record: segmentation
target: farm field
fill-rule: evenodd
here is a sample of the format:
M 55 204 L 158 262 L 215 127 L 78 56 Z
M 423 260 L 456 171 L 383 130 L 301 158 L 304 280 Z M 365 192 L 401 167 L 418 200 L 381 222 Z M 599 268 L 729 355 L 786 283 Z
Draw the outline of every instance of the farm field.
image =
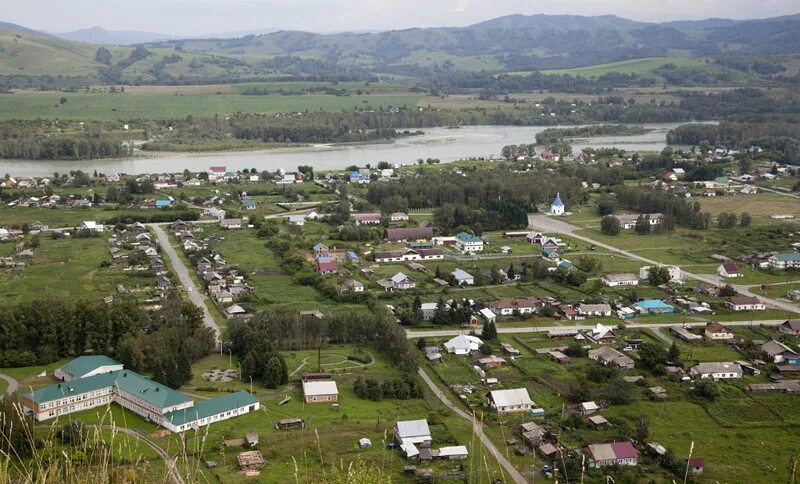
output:
M 0 120 L 11 119 L 72 119 L 108 121 L 138 119 L 166 119 L 183 118 L 189 115 L 210 117 L 241 112 L 250 113 L 273 112 L 294 112 L 364 108 L 416 106 L 422 96 L 401 88 L 393 90 L 382 90 L 378 93 L 341 96 L 314 93 L 285 95 L 275 92 L 265 95 L 242 95 L 235 92 L 206 94 L 202 93 L 182 94 L 183 88 L 178 88 L 170 94 L 160 90 L 133 90 L 133 92 L 111 93 L 80 92 L 76 93 L 25 91 L 0 96 Z M 58 100 L 65 96 L 68 102 L 61 104 Z M 371 89 L 362 86 L 365 91 Z
M 790 196 L 764 192 L 754 195 L 744 195 L 713 197 L 698 197 L 702 210 L 710 213 L 715 216 L 722 212 L 732 212 L 738 215 L 743 212 L 749 212 L 755 221 L 759 218 L 763 218 L 770 222 L 769 216 L 779 214 L 790 214 L 800 219 L 800 199 Z
M 719 70 L 719 67 L 706 62 L 701 59 L 669 57 L 654 57 L 652 58 L 642 58 L 566 69 L 543 70 L 542 73 L 547 74 L 563 74 L 580 75 L 586 77 L 598 77 L 611 72 L 630 74 L 648 75 L 654 73 L 652 72 L 665 64 L 672 64 L 678 67 L 686 67 L 712 69 Z M 513 74 L 524 75 L 522 71 Z

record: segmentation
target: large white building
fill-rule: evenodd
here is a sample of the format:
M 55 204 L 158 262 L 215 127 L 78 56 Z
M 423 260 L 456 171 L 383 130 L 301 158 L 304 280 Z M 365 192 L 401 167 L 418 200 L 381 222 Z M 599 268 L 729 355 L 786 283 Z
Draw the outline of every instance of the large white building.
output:
M 708 362 L 697 364 L 688 371 L 691 376 L 702 378 L 711 378 L 715 380 L 722 379 L 737 379 L 742 377 L 743 372 L 740 365 L 732 362 Z
M 241 391 L 196 403 L 188 396 L 129 370 L 117 369 L 106 371 L 123 365 L 109 358 L 91 357 L 96 359 L 77 359 L 53 372 L 65 380 L 22 395 L 24 410 L 38 421 L 42 421 L 93 408 L 115 403 L 173 432 L 181 432 L 256 411 L 261 407 L 259 401 L 247 391 Z
M 669 272 L 670 282 L 675 283 L 682 283 L 682 271 L 679 266 L 671 265 L 665 266 Z M 649 278 L 651 266 L 646 266 L 641 268 L 640 267 L 639 276 L 640 279 L 645 280 Z
M 465 232 L 461 232 L 455 236 L 455 245 L 456 249 L 464 253 L 483 252 L 484 241 L 479 237 Z

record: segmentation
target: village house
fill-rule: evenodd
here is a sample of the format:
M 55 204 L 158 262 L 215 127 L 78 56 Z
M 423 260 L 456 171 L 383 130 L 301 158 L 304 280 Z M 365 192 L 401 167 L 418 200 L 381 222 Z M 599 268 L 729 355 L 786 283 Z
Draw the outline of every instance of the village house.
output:
M 416 286 L 416 282 L 411 278 L 401 272 L 399 272 L 389 279 L 383 279 L 376 282 L 387 292 L 391 292 L 412 289 Z
M 534 298 L 503 299 L 488 303 L 487 306 L 494 312 L 502 316 L 508 316 L 512 315 L 516 312 L 523 315 L 526 314 L 531 314 L 535 312 L 538 300 Z
M 583 331 L 583 336 L 590 342 L 597 344 L 614 344 L 614 333 L 612 328 L 599 323 L 593 328 L 584 332 Z
M 764 310 L 766 309 L 766 305 L 760 301 L 756 296 L 737 296 L 729 299 L 726 305 L 730 310 L 737 311 Z
M 630 273 L 616 273 L 614 274 L 608 274 L 604 275 L 601 279 L 602 283 L 610 287 L 623 286 L 633 286 L 638 285 L 639 281 L 638 277 L 634 274 Z
M 773 269 L 780 270 L 791 268 L 800 268 L 800 252 L 791 252 L 787 253 L 781 253 L 771 256 L 768 260 L 769 267 Z
M 800 355 L 785 344 L 778 341 L 772 340 L 760 346 L 761 351 L 773 362 L 777 364 L 782 363 L 795 364 L 800 365 Z
M 484 251 L 483 250 L 484 241 L 479 237 L 465 232 L 461 232 L 455 236 L 455 248 L 464 253 L 471 253 Z
M 303 226 L 304 226 L 305 222 L 305 217 L 302 215 L 290 215 L 288 218 L 288 223 L 292 225 Z
M 381 263 L 392 262 L 403 262 L 419 260 L 444 260 L 444 253 L 439 249 L 411 249 L 405 248 L 396 250 L 375 252 L 374 255 L 375 262 Z
M 620 214 L 622 215 L 614 215 L 619 221 L 621 229 L 630 230 L 635 228 L 639 215 Z M 651 213 L 649 214 L 643 214 L 644 218 L 651 227 L 656 226 L 661 224 L 663 220 L 663 213 Z
M 667 314 L 675 312 L 675 307 L 672 306 L 659 299 L 646 299 L 634 303 L 631 307 L 634 311 L 640 314 Z
M 360 281 L 353 279 L 348 280 L 339 285 L 339 290 L 344 293 L 359 293 L 364 291 L 364 285 Z
M 384 238 L 390 242 L 400 242 L 413 241 L 428 240 L 433 237 L 433 231 L 431 227 L 412 227 L 410 228 L 389 228 L 384 231 Z
M 628 441 L 624 442 L 617 442 L 598 444 L 591 444 L 585 449 L 585 453 L 589 459 L 589 466 L 598 468 L 607 466 L 624 465 L 634 466 L 638 465 L 639 451 Z
M 407 221 L 411 218 L 406 213 L 400 212 L 394 212 L 396 213 L 391 213 L 389 216 L 389 221 L 392 222 L 396 222 Z
M 487 308 L 484 308 L 480 309 L 479 314 L 483 317 L 485 321 L 490 322 L 496 322 L 496 315 L 491 309 Z
M 578 315 L 586 317 L 590 316 L 594 316 L 607 317 L 612 315 L 612 307 L 608 304 L 580 304 L 577 309 Z
M 354 214 L 353 218 L 355 222 L 355 225 L 377 225 L 381 223 L 381 218 L 379 214 Z
M 432 436 L 426 419 L 403 421 L 397 421 L 395 429 L 395 437 L 402 450 L 406 453 L 406 457 L 415 457 L 419 455 L 419 449 L 429 448 L 432 444 Z
M 332 274 L 338 272 L 338 266 L 336 261 L 332 260 L 328 261 L 323 261 L 321 260 L 317 262 L 316 272 L 320 274 Z
M 451 273 L 457 285 L 474 285 L 474 277 L 470 274 L 463 270 L 457 268 Z
M 689 370 L 689 374 L 693 377 L 698 377 L 702 379 L 711 378 L 715 380 L 724 379 L 735 379 L 742 378 L 743 371 L 740 365 L 732 362 L 708 362 L 704 363 L 700 363 L 694 366 Z
M 671 265 L 665 266 L 668 271 L 670 279 L 669 282 L 674 283 L 681 283 L 683 279 L 682 271 L 679 266 Z M 640 268 L 639 277 L 642 280 L 647 280 L 649 277 L 651 266 L 647 266 Z
M 478 359 L 478 363 L 482 368 L 487 369 L 499 367 L 506 364 L 506 360 L 500 357 L 493 355 L 487 357 L 483 357 Z
M 606 346 L 594 349 L 588 351 L 588 357 L 593 360 L 599 362 L 605 366 L 615 366 L 623 370 L 633 369 L 635 366 L 634 360 L 613 348 Z
M 717 268 L 717 272 L 721 277 L 732 278 L 742 277 L 745 275 L 740 272 L 738 267 L 735 263 L 731 262 L 724 262 Z
M 671 326 L 670 330 L 678 336 L 683 341 L 691 343 L 700 341 L 704 338 L 696 334 L 692 333 L 686 329 L 680 326 Z
M 338 401 L 338 390 L 336 382 L 332 379 L 326 380 L 308 379 L 304 377 L 302 384 L 305 403 L 332 403 Z
M 488 397 L 490 406 L 499 413 L 506 413 L 529 412 L 535 403 L 532 401 L 526 388 L 519 388 L 517 389 L 496 390 L 490 392 Z
M 448 353 L 459 355 L 467 355 L 474 351 L 478 351 L 483 342 L 481 339 L 475 336 L 465 335 L 462 334 L 455 337 L 444 343 L 444 346 Z
M 782 323 L 779 327 L 779 331 L 785 334 L 796 336 L 800 336 L 800 319 L 795 319 L 793 320 L 787 320 Z
M 720 323 L 716 322 L 713 322 L 706 325 L 704 332 L 706 338 L 712 340 L 729 340 L 735 337 L 734 333 L 729 329 Z
M 220 227 L 227 229 L 238 229 L 242 228 L 242 219 L 220 219 Z

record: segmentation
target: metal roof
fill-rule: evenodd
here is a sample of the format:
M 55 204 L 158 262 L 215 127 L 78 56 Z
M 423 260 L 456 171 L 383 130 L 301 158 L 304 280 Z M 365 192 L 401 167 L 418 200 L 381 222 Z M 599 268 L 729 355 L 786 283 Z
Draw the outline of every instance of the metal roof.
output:
M 253 395 L 246 391 L 239 391 L 234 393 L 211 399 L 200 402 L 190 407 L 165 414 L 164 418 L 176 426 L 197 421 L 201 419 L 220 414 L 228 411 L 258 403 L 258 401 Z
M 98 368 L 105 366 L 122 366 L 122 363 L 115 360 L 104 355 L 93 355 L 91 356 L 81 356 L 63 365 L 60 369 L 64 372 L 77 377 L 80 377 Z
M 534 402 L 532 401 L 526 388 L 498 390 L 490 392 L 491 399 L 497 407 L 502 407 L 514 405 L 533 405 Z
M 430 437 L 430 430 L 426 419 L 419 419 L 421 420 L 398 421 L 396 425 L 397 429 L 397 435 L 400 439 L 418 437 Z

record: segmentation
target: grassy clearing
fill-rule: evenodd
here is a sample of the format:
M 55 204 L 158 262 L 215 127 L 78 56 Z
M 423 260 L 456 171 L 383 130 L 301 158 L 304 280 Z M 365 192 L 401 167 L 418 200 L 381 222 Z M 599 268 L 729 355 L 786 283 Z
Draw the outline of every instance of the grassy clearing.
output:
M 82 239 L 53 239 L 42 237 L 39 248 L 34 249 L 34 258 L 25 269 L 6 274 L 0 281 L 0 295 L 6 302 L 21 302 L 39 299 L 46 294 L 48 298 L 61 299 L 98 299 L 116 293 L 116 285 L 121 284 L 134 289 L 152 286 L 152 275 L 136 276 L 113 269 L 100 267 L 101 262 L 109 260 L 109 243 L 102 237 Z
M 797 198 L 771 193 L 760 193 L 755 195 L 742 195 L 718 197 L 697 197 L 703 211 L 716 215 L 722 212 L 732 212 L 738 214 L 746 211 L 755 218 L 767 218 L 771 215 L 778 214 L 790 214 L 800 218 L 800 202 Z

